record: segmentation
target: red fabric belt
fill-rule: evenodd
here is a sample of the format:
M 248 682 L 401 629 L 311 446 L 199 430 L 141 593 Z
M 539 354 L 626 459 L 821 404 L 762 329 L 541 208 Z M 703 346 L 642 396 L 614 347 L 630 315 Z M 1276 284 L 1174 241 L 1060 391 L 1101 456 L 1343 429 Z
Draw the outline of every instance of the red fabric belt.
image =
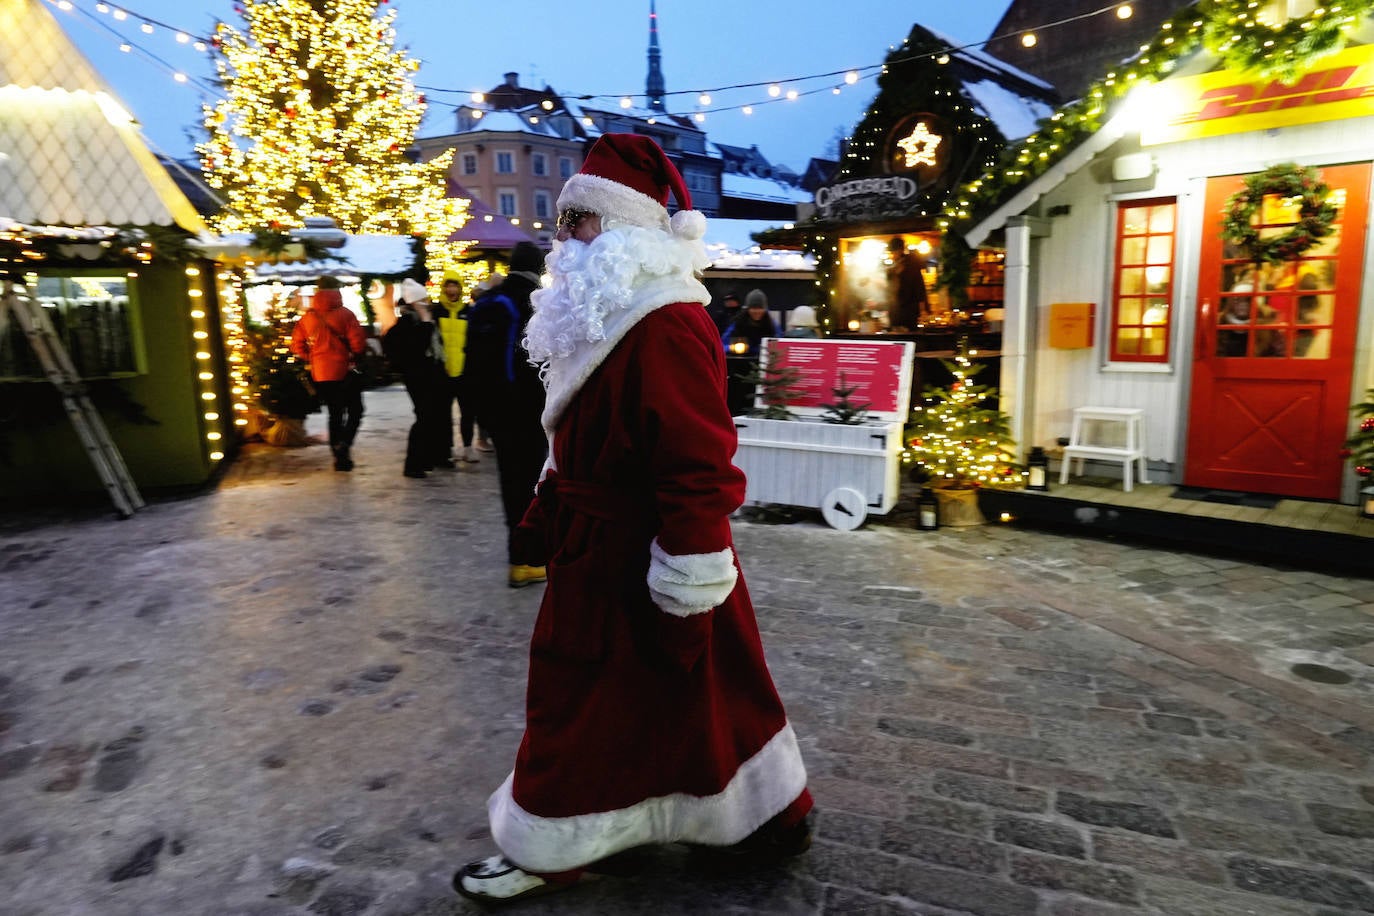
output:
M 540 496 L 551 501 L 554 505 L 601 520 L 614 522 L 619 521 L 644 522 L 649 518 L 653 505 L 648 496 L 633 489 L 587 481 L 551 477 L 540 490 Z

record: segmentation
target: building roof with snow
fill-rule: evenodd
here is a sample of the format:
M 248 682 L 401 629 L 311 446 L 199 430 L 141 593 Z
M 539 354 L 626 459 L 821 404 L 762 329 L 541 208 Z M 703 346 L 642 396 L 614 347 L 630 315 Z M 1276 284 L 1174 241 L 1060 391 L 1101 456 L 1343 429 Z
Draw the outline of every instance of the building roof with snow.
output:
M 44 3 L 34 0 L 3 0 L 0 4 L 0 215 L 25 224 L 64 226 L 178 226 L 194 234 L 206 230 L 205 224 L 144 143 L 136 122 L 62 30 Z

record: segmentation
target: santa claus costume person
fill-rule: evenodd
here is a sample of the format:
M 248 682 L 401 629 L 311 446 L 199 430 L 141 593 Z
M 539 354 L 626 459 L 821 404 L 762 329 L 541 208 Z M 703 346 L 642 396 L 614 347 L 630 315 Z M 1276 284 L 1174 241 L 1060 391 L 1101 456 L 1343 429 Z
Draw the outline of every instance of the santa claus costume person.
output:
M 693 210 L 681 175 L 653 140 L 636 134 L 602 135 L 560 194 L 558 241 L 546 262 L 553 284 L 534 294 L 526 344 L 532 361 L 541 364 L 548 395 L 543 420 L 552 450 L 534 502 L 519 531 L 541 544 L 549 578 L 531 640 L 525 730 L 512 773 L 487 803 L 492 834 L 501 854 L 467 865 L 453 877 L 458 893 L 490 904 L 546 893 L 613 870 L 604 859 L 649 844 L 688 843 L 714 861 L 763 863 L 802 853 L 811 842 L 806 817 L 812 803 L 797 742 L 766 665 L 754 613 L 733 547 L 729 516 L 744 500 L 745 478 L 731 462 L 738 440 L 726 399 L 726 369 L 718 332 L 705 308 L 711 297 L 696 275 L 706 266 L 703 215 Z M 670 190 L 681 209 L 670 218 L 666 208 Z

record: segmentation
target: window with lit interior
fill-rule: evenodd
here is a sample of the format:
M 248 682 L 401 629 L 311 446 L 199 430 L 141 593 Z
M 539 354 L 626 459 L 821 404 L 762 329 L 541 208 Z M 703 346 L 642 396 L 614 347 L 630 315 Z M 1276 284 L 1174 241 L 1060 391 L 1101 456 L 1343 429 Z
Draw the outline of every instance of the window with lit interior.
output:
M 1171 300 L 1173 290 L 1177 205 L 1175 198 L 1124 201 L 1117 205 L 1115 264 L 1111 313 L 1110 358 L 1113 362 L 1138 363 L 1167 363 L 1173 316 Z
M 131 282 L 125 275 L 47 275 L 29 278 L 30 291 L 42 309 L 42 314 L 69 354 L 80 376 L 89 379 L 129 376 L 139 372 L 136 341 L 138 323 L 131 295 Z M 41 379 L 46 376 L 17 320 L 10 320 L 0 336 L 0 378 L 23 379 Z

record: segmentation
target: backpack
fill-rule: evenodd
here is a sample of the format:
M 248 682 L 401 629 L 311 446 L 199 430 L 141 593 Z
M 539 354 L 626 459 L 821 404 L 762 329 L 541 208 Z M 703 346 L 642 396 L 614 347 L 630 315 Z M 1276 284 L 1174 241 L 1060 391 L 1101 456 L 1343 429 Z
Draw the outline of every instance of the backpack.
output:
M 463 377 L 494 383 L 514 381 L 516 355 L 522 327 L 519 310 L 508 296 L 491 290 L 478 298 L 467 308 L 467 328 Z

